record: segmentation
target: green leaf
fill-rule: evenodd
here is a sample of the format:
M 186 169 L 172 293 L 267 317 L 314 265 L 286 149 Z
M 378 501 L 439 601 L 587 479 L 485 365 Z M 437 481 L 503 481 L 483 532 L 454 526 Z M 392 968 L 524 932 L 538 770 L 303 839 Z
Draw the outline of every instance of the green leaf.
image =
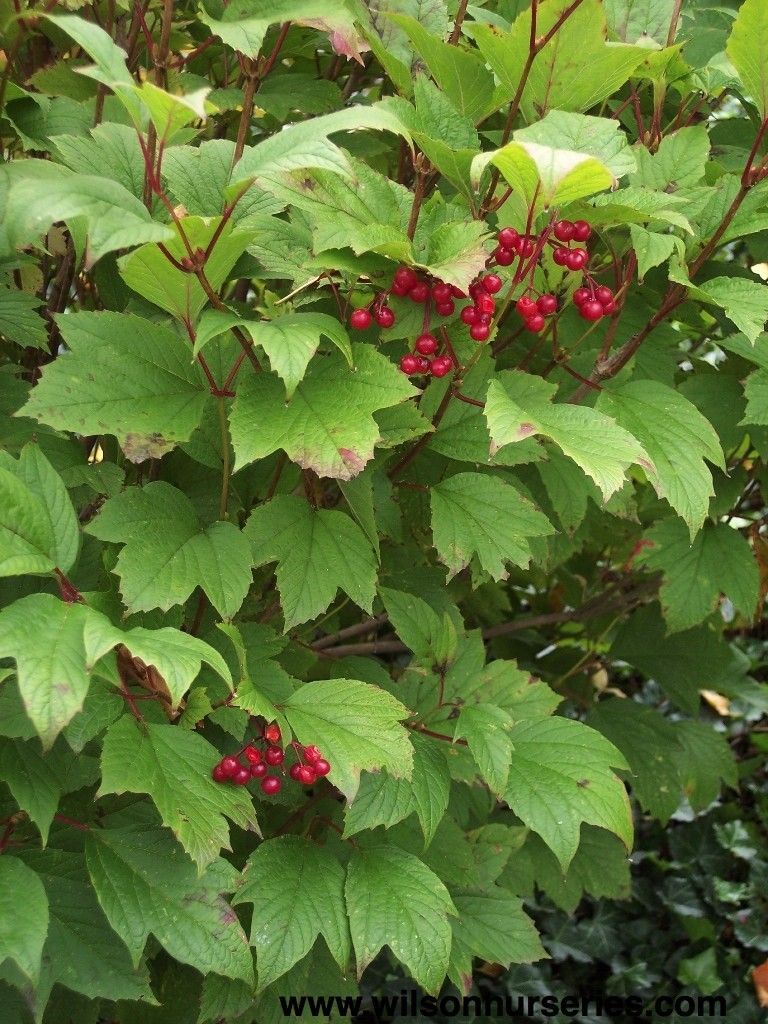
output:
M 414 733 L 411 741 L 413 745 L 413 770 L 411 784 L 414 810 L 419 820 L 425 839 L 425 847 L 430 845 L 448 807 L 451 780 L 445 752 L 440 741 Z
M 553 529 L 547 518 L 513 486 L 497 478 L 475 473 L 465 473 L 454 476 L 431 488 L 432 527 L 434 543 L 440 558 L 449 569 L 449 579 L 465 568 L 476 558 L 481 568 L 497 581 L 507 578 L 506 562 L 526 568 L 533 554 L 526 538 L 546 536 L 552 533 Z
M 265 35 L 270 26 L 284 22 L 292 22 L 317 28 L 343 40 L 345 35 L 356 34 L 353 14 L 344 0 L 331 7 L 323 0 L 236 0 L 224 6 L 217 18 L 203 8 L 200 14 L 200 20 L 229 47 L 251 58 L 255 58 L 259 55 Z
M 201 871 L 217 858 L 222 847 L 229 849 L 229 833 L 226 816 L 242 829 L 257 830 L 257 823 L 250 794 L 242 787 L 226 786 L 212 781 L 211 771 L 219 758 L 218 751 L 199 735 L 170 725 L 138 723 L 129 715 L 125 715 L 106 732 L 102 753 L 102 779 L 99 795 L 130 792 L 149 794 L 165 825 L 170 828 Z
M 365 773 L 361 774 L 360 785 L 352 802 L 347 804 L 345 811 L 344 828 L 344 836 L 348 837 L 365 830 L 372 830 L 381 825 L 388 828 L 407 818 L 414 810 L 414 799 L 412 785 L 408 780 L 391 778 L 385 771 L 373 774 Z
M 703 811 L 720 796 L 722 782 L 734 788 L 738 785 L 738 774 L 736 762 L 726 738 L 701 721 L 683 721 L 675 724 L 677 735 L 683 747 L 683 754 L 680 759 L 680 768 L 685 792 L 694 811 Z
M 82 707 L 89 684 L 89 677 L 84 630 L 89 612 L 83 605 L 66 603 L 48 594 L 34 594 L 26 597 L 4 608 L 0 614 L 0 657 L 14 658 L 17 663 L 19 688 L 26 711 L 45 747 L 49 747 L 60 731 Z
M 714 492 L 711 473 L 705 464 L 704 459 L 725 470 L 724 458 L 719 439 L 714 429 L 691 402 L 665 384 L 650 380 L 638 380 L 616 387 L 612 385 L 605 387 L 598 398 L 597 407 L 634 435 L 646 450 L 652 461 L 644 466 L 655 489 L 686 522 L 693 537 L 703 523 L 708 511 L 709 499 Z
M 23 448 L 18 462 L 0 454 L 0 468 L 12 474 L 28 488 L 25 500 L 28 508 L 21 510 L 21 519 L 27 519 L 27 514 L 31 514 L 36 521 L 35 526 L 42 526 L 46 536 L 50 536 L 51 542 L 48 553 L 55 566 L 65 573 L 75 564 L 80 546 L 80 531 L 76 514 L 62 479 L 36 444 L 28 444 Z M 5 509 L 7 516 L 12 510 Z M 47 526 L 43 526 L 43 519 L 47 522 Z M 0 565 L 0 575 L 4 574 Z
M 619 121 L 603 117 L 596 117 L 552 109 L 544 118 L 527 127 L 514 132 L 513 139 L 521 143 L 531 143 L 592 156 L 609 169 L 615 180 L 635 170 L 636 160 Z
M 606 500 L 623 486 L 627 469 L 634 463 L 652 472 L 653 466 L 637 432 L 634 436 L 612 418 L 594 410 L 573 405 L 552 403 L 557 387 L 540 378 L 518 371 L 504 371 L 489 386 L 485 412 L 492 440 L 492 453 L 510 443 L 518 443 L 535 434 L 546 435 L 597 484 Z
M 194 864 L 165 830 L 147 828 L 143 823 L 140 828 L 104 828 L 90 830 L 86 842 L 86 860 L 97 897 L 110 923 L 129 948 L 134 965 L 138 965 L 151 932 L 172 957 L 205 973 L 214 973 L 249 983 L 253 981 L 252 959 L 245 935 L 235 915 L 220 893 L 220 882 L 213 868 L 199 876 Z
M 680 961 L 677 970 L 677 979 L 682 985 L 693 988 L 705 996 L 709 996 L 723 987 L 724 981 L 718 972 L 717 953 L 713 946 L 698 954 Z
M 86 435 L 108 433 L 116 435 L 128 458 L 136 462 L 163 454 L 180 442 L 188 440 L 200 422 L 208 393 L 200 368 L 192 364 L 190 348 L 174 331 L 132 314 L 82 311 L 59 316 L 58 323 L 70 351 L 65 357 L 48 364 L 21 413 L 61 430 L 68 430 Z
M 110 86 L 116 83 L 131 84 L 132 78 L 126 66 L 126 54 L 100 26 L 74 15 L 45 14 L 45 19 L 67 34 L 95 61 L 97 74 L 89 69 L 88 74 Z
M 416 857 L 398 847 L 381 846 L 356 850 L 350 860 L 345 891 L 352 938 L 359 977 L 382 948 L 386 945 L 420 985 L 429 992 L 437 993 L 448 969 L 451 944 L 451 926 L 447 915 L 457 913 L 447 890 L 437 876 Z
M 283 712 L 292 730 L 303 745 L 314 744 L 321 749 L 332 767 L 329 779 L 350 801 L 359 787 L 361 769 L 368 771 L 384 768 L 395 778 L 411 778 L 413 751 L 407 732 L 399 723 L 409 716 L 408 709 L 392 696 L 377 686 L 350 679 L 332 679 L 309 683 L 298 688 L 283 705 Z
M 453 936 L 448 976 L 466 993 L 470 991 L 473 977 L 472 964 L 474 957 L 508 968 L 513 963 L 529 964 L 548 957 L 533 923 L 522 909 L 522 901 L 501 889 L 495 887 L 482 894 L 459 894 L 453 897 L 458 916 L 451 921 Z
M 665 623 L 658 605 L 650 605 L 636 611 L 618 630 L 610 651 L 611 658 L 628 662 L 647 677 L 655 679 L 677 706 L 695 716 L 699 709 L 699 690 L 706 688 L 722 693 L 738 692 L 750 667 L 749 659 L 724 640 L 720 632 L 711 625 L 704 625 L 668 636 Z
M 678 766 L 678 755 L 681 748 L 677 733 L 677 723 L 672 723 L 656 710 L 633 701 L 613 698 L 600 702 L 589 714 L 587 723 L 605 736 L 622 752 L 628 763 L 632 774 L 629 781 L 634 796 L 643 808 L 665 825 L 678 808 L 682 795 L 682 783 Z
M 163 241 L 173 237 L 173 231 L 167 226 L 153 221 L 144 204 L 117 182 L 99 176 L 75 174 L 58 167 L 59 175 L 48 179 L 43 190 L 34 176 L 19 178 L 12 185 L 7 201 L 5 225 L 11 249 L 37 242 L 53 223 L 80 221 L 84 226 L 87 237 L 88 263 L 94 263 L 107 253 L 148 242 Z
M 30 850 L 24 858 L 29 867 L 40 877 L 48 897 L 50 917 L 40 981 L 36 991 L 37 1019 L 41 1019 L 43 1009 L 53 988 L 57 983 L 92 1000 L 138 1000 L 157 1005 L 149 984 L 147 966 L 133 967 L 126 947 L 107 922 L 86 872 L 82 854 L 57 850 L 36 851 Z
M 762 118 L 768 117 L 768 12 L 761 0 L 745 0 L 740 6 L 730 34 L 726 50 L 729 59 L 736 69 L 747 96 L 753 100 Z
M 454 739 L 464 738 L 483 778 L 493 793 L 501 797 L 506 789 L 508 781 L 513 749 L 513 745 L 509 735 L 513 725 L 513 720 L 509 713 L 495 705 L 478 703 L 465 705 L 461 709 L 454 731 Z
M 370 613 L 375 593 L 377 560 L 369 541 L 355 521 L 341 511 L 312 508 L 307 501 L 296 496 L 285 495 L 273 499 L 253 512 L 243 532 L 251 547 L 253 564 L 257 566 L 277 561 L 276 578 L 287 630 L 319 615 L 329 606 L 340 588 L 362 608 Z
M 39 298 L 25 292 L 0 286 L 0 334 L 25 347 L 37 347 L 43 349 L 47 347 L 48 339 L 44 319 L 37 310 L 43 305 Z
M 746 540 L 734 529 L 725 524 L 706 525 L 691 542 L 687 528 L 678 520 L 663 520 L 645 534 L 653 546 L 642 553 L 641 559 L 649 568 L 664 573 L 660 596 L 669 632 L 678 632 L 702 622 L 716 607 L 721 594 L 729 598 L 736 610 L 749 619 L 754 615 L 759 597 L 760 582 L 757 562 Z
M 417 658 L 430 661 L 439 665 L 449 663 L 455 658 L 457 647 L 457 638 L 456 627 L 448 614 L 443 612 L 442 618 L 428 603 L 417 596 L 392 589 L 380 587 L 379 592 L 388 617 L 397 635 L 413 652 Z
M 320 476 L 346 480 L 358 475 L 372 457 L 379 432 L 372 413 L 398 404 L 418 392 L 392 362 L 369 346 L 357 344 L 353 346 L 354 369 L 350 370 L 340 353 L 312 363 L 289 402 L 285 402 L 285 390 L 276 374 L 250 375 L 240 382 L 230 419 L 237 469 L 281 449 L 304 469 L 312 469 Z
M 680 254 L 684 244 L 677 236 L 649 231 L 639 225 L 631 224 L 629 228 L 631 242 L 637 258 L 638 275 L 640 279 L 644 279 L 649 270 L 661 265 L 676 251 Z
M 528 123 L 542 117 L 549 110 L 586 111 L 610 96 L 624 84 L 648 53 L 643 48 L 617 43 L 606 43 L 605 9 L 599 0 L 585 0 L 570 15 L 534 59 L 522 96 L 521 109 Z M 528 54 L 531 31 L 531 13 L 527 10 L 517 18 L 510 32 L 500 33 L 491 26 L 473 26 L 473 34 L 484 56 L 511 95 L 517 90 Z M 537 37 L 544 37 L 571 5 L 571 0 L 555 0 L 540 9 L 536 25 Z
M 673 192 L 686 187 L 696 185 L 704 176 L 710 150 L 710 141 L 705 126 L 684 127 L 664 138 L 654 154 L 642 147 L 636 147 L 635 152 L 639 168 L 630 180 L 631 184 L 647 186 L 663 191 Z
M 105 503 L 97 517 L 88 525 L 88 532 L 102 541 L 124 544 L 114 570 L 121 580 L 121 592 L 127 607 L 135 612 L 160 608 L 164 610 L 185 602 L 197 586 L 201 587 L 222 617 L 231 618 L 242 605 L 251 583 L 250 552 L 247 540 L 234 524 L 220 521 L 202 529 L 192 504 L 185 494 L 163 481 L 156 481 L 143 488 L 130 488 Z
M 768 284 L 739 278 L 727 277 L 719 277 L 708 281 L 701 287 L 695 289 L 696 297 L 720 307 L 741 332 L 754 344 L 765 329 L 768 318 Z
M 175 268 L 156 244 L 142 246 L 119 261 L 120 274 L 127 285 L 144 298 L 170 313 L 180 320 L 194 324 L 209 298 L 196 275 Z M 216 292 L 226 280 L 239 257 L 243 254 L 254 233 L 249 227 L 240 227 L 229 220 L 221 231 L 205 264 L 205 277 Z M 185 217 L 183 221 L 184 232 L 192 249 L 201 248 L 206 251 L 221 223 L 220 217 Z M 187 256 L 187 249 L 177 232 L 164 248 L 178 261 Z M 191 352 L 185 341 L 188 362 L 191 361 Z
M 554 206 L 561 207 L 610 187 L 615 180 L 609 169 L 593 156 L 537 143 L 514 141 L 498 150 L 481 154 L 472 161 L 472 180 L 479 184 L 482 173 L 490 162 L 497 167 L 507 182 L 526 204 L 540 210 Z
M 350 368 L 353 364 L 352 350 L 347 332 L 337 319 L 326 314 L 297 312 L 287 314 L 271 321 L 241 321 L 241 326 L 268 355 L 272 371 L 278 374 L 285 384 L 286 396 L 289 400 L 304 377 L 310 361 L 317 351 L 322 336 L 328 338 L 346 358 Z
M 254 904 L 251 943 L 256 952 L 259 991 L 273 983 L 310 952 L 318 937 L 322 935 L 340 969 L 344 971 L 350 955 L 350 939 L 344 901 L 345 872 L 337 859 L 327 850 L 306 839 L 295 836 L 283 836 L 265 842 L 250 856 L 242 873 L 242 883 L 235 902 Z
M 6 854 L 0 858 L 0 963 L 10 958 L 32 983 L 36 982 L 40 972 L 42 953 L 48 930 L 49 920 L 48 898 L 42 883 L 37 874 L 17 858 Z
M 579 722 L 563 718 L 538 718 L 519 722 L 511 730 L 510 737 L 515 749 L 510 768 L 509 784 L 504 798 L 519 818 L 542 837 L 566 871 L 578 848 L 581 822 L 586 822 L 615 833 L 629 849 L 633 833 L 631 812 L 626 790 L 610 768 L 627 769 L 627 763 L 619 751 L 600 734 Z
M 391 14 L 391 19 L 406 32 L 414 47 L 423 59 L 434 79 L 460 113 L 475 124 L 495 108 L 494 85 L 493 77 L 478 54 L 470 50 L 448 44 L 430 33 L 419 21 L 409 15 Z
M 759 369 L 748 376 L 744 386 L 744 393 L 747 399 L 747 405 L 743 423 L 768 426 L 768 369 Z
M 675 0 L 606 0 L 605 4 L 608 27 L 613 34 L 624 42 L 646 44 L 650 39 L 662 46 L 667 41 Z

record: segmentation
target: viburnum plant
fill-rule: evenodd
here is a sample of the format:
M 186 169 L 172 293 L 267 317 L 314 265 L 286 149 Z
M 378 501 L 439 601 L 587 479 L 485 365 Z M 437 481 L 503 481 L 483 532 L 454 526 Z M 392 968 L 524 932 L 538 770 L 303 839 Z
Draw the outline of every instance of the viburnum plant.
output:
M 279 1021 L 281 994 L 353 992 L 370 963 L 396 965 L 432 994 L 448 983 L 469 992 L 475 963 L 531 963 L 547 955 L 523 903 L 535 886 L 610 899 L 625 894 L 634 816 L 696 815 L 738 778 L 719 718 L 764 712 L 767 692 L 729 640 L 758 621 L 768 579 L 763 497 L 768 446 L 768 5 L 762 0 L 202 0 L 16 1 L 3 5 L 0 347 L 0 997 L 4 1021 Z

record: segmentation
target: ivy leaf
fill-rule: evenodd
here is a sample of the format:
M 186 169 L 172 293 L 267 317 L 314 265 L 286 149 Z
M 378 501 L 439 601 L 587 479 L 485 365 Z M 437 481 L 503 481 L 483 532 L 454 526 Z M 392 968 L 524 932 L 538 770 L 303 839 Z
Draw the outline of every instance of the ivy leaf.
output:
M 29 444 L 24 448 L 18 461 L 0 451 L 0 576 L 50 573 L 56 566 L 66 573 L 75 562 L 79 548 L 79 525 L 63 481 L 37 446 Z
M 768 18 L 766 10 L 761 0 L 744 0 L 738 11 L 726 49 L 728 57 L 736 69 L 747 94 L 755 103 L 762 119 L 768 117 Z
M 49 911 L 47 895 L 38 875 L 19 859 L 5 854 L 0 860 L 0 963 L 10 958 L 33 984 L 37 981 L 40 971 L 42 953 L 49 926 Z
M 395 698 L 377 686 L 350 679 L 331 679 L 312 682 L 298 688 L 285 703 L 282 710 L 291 728 L 301 743 L 318 745 L 331 765 L 330 781 L 351 800 L 359 787 L 361 770 L 374 770 L 384 768 L 395 778 L 412 778 L 413 750 L 406 731 L 399 723 L 409 716 L 409 711 Z
M 760 585 L 758 565 L 747 541 L 734 529 L 723 523 L 715 525 L 707 524 L 692 541 L 683 523 L 678 520 L 663 520 L 647 532 L 646 537 L 654 547 L 642 553 L 641 559 L 649 568 L 664 573 L 660 596 L 669 632 L 678 632 L 702 622 L 715 608 L 721 593 L 728 597 L 736 609 L 749 619 L 754 615 L 758 601 Z
M 441 560 L 447 565 L 450 579 L 477 558 L 479 565 L 497 581 L 507 578 L 506 562 L 526 568 L 531 558 L 531 550 L 526 538 L 550 535 L 554 530 L 545 515 L 541 512 L 513 486 L 497 478 L 475 473 L 464 473 L 449 478 L 431 488 L 432 527 L 434 543 Z
M 345 894 L 359 977 L 379 952 L 386 945 L 420 985 L 429 992 L 437 993 L 448 969 L 451 944 L 451 926 L 447 915 L 457 912 L 442 882 L 421 860 L 397 847 L 380 845 L 372 848 L 356 850 L 349 863 Z
M 567 404 L 556 404 L 551 401 L 558 389 L 541 378 L 517 371 L 504 371 L 489 386 L 485 410 L 492 441 L 491 448 L 492 453 L 510 443 L 518 443 L 535 434 L 546 435 L 597 484 L 606 500 L 623 486 L 627 469 L 635 462 L 650 472 L 654 468 L 641 442 L 613 419 L 594 410 Z
M 347 332 L 337 319 L 325 314 L 300 312 L 287 314 L 271 321 L 242 321 L 241 326 L 268 355 L 272 371 L 278 374 L 285 384 L 286 397 L 290 399 L 304 376 L 311 359 L 317 351 L 322 336 L 327 337 L 346 358 L 349 366 L 353 365 L 352 351 Z
M 229 832 L 225 816 L 244 829 L 257 830 L 257 823 L 250 794 L 241 787 L 225 786 L 212 781 L 211 770 L 219 758 L 218 751 L 198 734 L 169 725 L 138 723 L 129 715 L 125 715 L 106 731 L 102 753 L 102 780 L 99 795 L 130 792 L 149 794 L 165 825 L 171 829 L 201 871 L 217 858 L 222 847 L 229 849 Z
M 219 880 L 211 867 L 200 877 L 192 862 L 167 832 L 158 828 L 148 828 L 143 822 L 141 828 L 104 828 L 90 830 L 86 840 L 86 862 L 98 899 L 111 925 L 126 943 L 135 966 L 139 963 L 148 938 L 151 932 L 172 957 L 205 973 L 214 973 L 249 983 L 253 981 L 252 959 L 246 937 L 235 915 L 219 892 Z
M 340 969 L 344 971 L 349 958 L 351 945 L 344 901 L 345 872 L 338 860 L 327 850 L 304 838 L 288 835 L 262 843 L 246 863 L 235 902 L 254 904 L 251 943 L 257 954 L 258 990 L 262 990 L 282 976 L 310 952 L 321 934 Z
M 353 348 L 354 369 L 350 370 L 340 353 L 311 363 L 306 375 L 289 401 L 285 401 L 285 389 L 276 374 L 252 374 L 240 383 L 230 418 L 232 438 L 238 469 L 281 449 L 303 468 L 314 470 L 319 476 L 347 480 L 361 472 L 372 456 L 380 433 L 372 413 L 398 404 L 418 392 L 389 360 L 369 346 L 356 344 Z
M 375 594 L 376 576 L 376 557 L 369 541 L 359 526 L 346 514 L 337 510 L 313 509 L 308 502 L 296 496 L 283 495 L 255 509 L 249 519 L 243 534 L 251 544 L 252 562 L 257 566 L 277 561 L 276 573 L 286 630 L 316 617 L 329 606 L 340 588 L 363 609 L 370 612 Z
M 500 797 L 507 787 L 512 754 L 514 748 L 509 735 L 513 725 L 513 720 L 509 713 L 494 704 L 465 704 L 461 709 L 454 731 L 454 739 L 464 738 L 483 778 L 494 793 Z
M 87 435 L 109 433 L 117 437 L 128 458 L 135 462 L 165 454 L 179 442 L 188 440 L 200 423 L 208 392 L 199 367 L 191 363 L 190 349 L 176 332 L 132 314 L 82 311 L 59 316 L 58 324 L 69 349 L 67 356 L 49 363 L 20 414 L 33 417 L 55 428 Z
M 482 894 L 465 893 L 453 896 L 458 916 L 451 921 L 453 936 L 448 976 L 466 995 L 471 990 L 473 976 L 472 966 L 474 957 L 508 968 L 513 963 L 531 963 L 548 957 L 533 923 L 523 910 L 521 900 L 496 886 Z
M 724 457 L 716 431 L 692 403 L 667 385 L 651 380 L 636 380 L 618 387 L 606 386 L 598 398 L 597 406 L 634 435 L 647 451 L 652 463 L 644 464 L 654 488 L 686 522 L 693 537 L 706 518 L 710 498 L 714 492 L 711 475 L 704 458 L 725 471 Z
M 599 733 L 577 721 L 558 717 L 530 719 L 517 723 L 509 733 L 515 749 L 510 768 L 509 784 L 504 798 L 519 818 L 543 839 L 566 871 L 578 848 L 581 822 L 586 822 L 614 832 L 630 848 L 633 834 L 631 810 L 625 788 L 611 768 L 627 769 L 628 765 L 619 751 Z
M 125 544 L 116 562 L 115 571 L 121 580 L 121 592 L 128 608 L 134 612 L 160 608 L 164 610 L 185 602 L 197 585 L 203 589 L 218 612 L 225 618 L 233 616 L 241 606 L 251 582 L 250 551 L 246 538 L 233 523 L 220 521 L 202 529 L 191 502 L 182 492 L 162 481 L 156 481 L 143 488 L 130 488 L 106 502 L 98 516 L 88 527 L 88 532 L 102 541 Z

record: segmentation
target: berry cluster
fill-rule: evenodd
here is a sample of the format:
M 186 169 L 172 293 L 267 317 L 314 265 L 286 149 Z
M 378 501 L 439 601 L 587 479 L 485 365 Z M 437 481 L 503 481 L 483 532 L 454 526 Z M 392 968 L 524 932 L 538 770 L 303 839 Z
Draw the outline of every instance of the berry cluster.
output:
M 557 298 L 552 294 L 543 292 L 536 300 L 525 293 L 516 303 L 516 310 L 524 319 L 525 328 L 529 331 L 536 333 L 542 331 L 546 323 L 546 317 L 556 313 L 558 306 Z
M 473 302 L 462 309 L 460 316 L 462 322 L 469 326 L 470 337 L 478 343 L 485 342 L 489 338 L 491 321 L 496 308 L 496 303 L 493 296 L 499 292 L 503 286 L 502 278 L 495 274 L 487 274 L 475 281 L 469 288 L 469 295 Z
M 212 768 L 212 777 L 217 783 L 229 782 L 235 785 L 246 785 L 253 779 L 259 779 L 262 792 L 269 796 L 277 794 L 282 789 L 282 780 L 278 774 L 269 774 L 269 768 L 279 768 L 284 775 L 285 752 L 279 744 L 282 738 L 279 726 L 275 722 L 267 725 L 261 737 L 263 749 L 251 744 L 246 745 L 237 755 L 226 755 Z M 318 778 L 329 774 L 331 766 L 316 746 L 302 746 L 294 741 L 291 745 L 298 759 L 288 771 L 291 778 L 303 785 L 311 785 Z
M 613 314 L 617 308 L 615 297 L 611 289 L 605 286 L 596 286 L 590 280 L 589 287 L 582 286 L 573 293 L 573 300 L 583 319 L 590 321 L 598 321 L 603 317 Z
M 561 220 L 554 223 L 552 233 L 559 244 L 554 244 L 553 259 L 556 264 L 574 272 L 582 271 L 588 262 L 588 250 L 579 247 L 571 248 L 570 242 L 585 243 L 590 237 L 592 232 L 589 223 L 582 220 L 574 222 Z

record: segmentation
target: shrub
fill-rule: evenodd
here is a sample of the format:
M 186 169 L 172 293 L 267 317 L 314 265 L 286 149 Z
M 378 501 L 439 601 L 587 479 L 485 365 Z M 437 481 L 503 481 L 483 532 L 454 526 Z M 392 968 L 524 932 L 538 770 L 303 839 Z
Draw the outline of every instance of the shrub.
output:
M 761 493 L 768 445 L 766 234 L 768 223 L 768 10 L 762 0 L 532 0 L 435 0 L 95 3 L 63 2 L 4 10 L 0 442 L 0 816 L 0 994 L 8 1021 L 279 1021 L 281 994 L 355 991 L 359 977 L 395 965 L 429 993 L 472 988 L 474 963 L 533 964 L 545 956 L 529 899 L 538 887 L 569 913 L 582 897 L 626 897 L 634 818 L 655 821 L 656 844 L 673 815 L 703 813 L 738 776 L 721 718 L 753 720 L 766 709 L 766 688 L 733 640 L 759 619 L 768 568 Z

